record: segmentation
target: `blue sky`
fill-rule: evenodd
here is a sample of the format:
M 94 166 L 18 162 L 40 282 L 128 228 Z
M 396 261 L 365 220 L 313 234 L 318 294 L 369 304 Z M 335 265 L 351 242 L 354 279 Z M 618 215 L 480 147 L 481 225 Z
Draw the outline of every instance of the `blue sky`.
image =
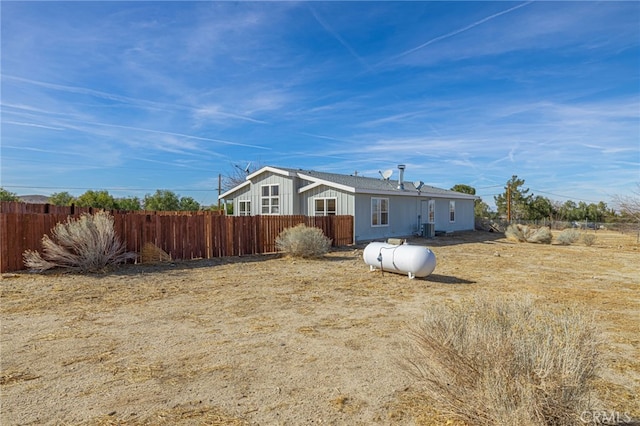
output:
M 217 203 L 218 174 L 227 175 L 249 163 L 379 177 L 378 171 L 406 164 L 405 178 L 444 188 L 460 183 L 473 186 L 489 205 L 512 175 L 522 177 L 533 193 L 561 201 L 610 202 L 613 195 L 629 195 L 640 181 L 640 2 L 58 2 L 1 2 L 1 187 L 21 195 L 67 191 L 77 196 L 89 189 L 109 191 L 114 197 L 139 196 L 165 188 L 208 205 Z

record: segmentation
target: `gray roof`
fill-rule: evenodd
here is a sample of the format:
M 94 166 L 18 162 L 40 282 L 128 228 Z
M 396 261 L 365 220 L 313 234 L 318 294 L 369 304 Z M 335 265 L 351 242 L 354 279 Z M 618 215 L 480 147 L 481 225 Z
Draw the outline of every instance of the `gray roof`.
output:
M 339 174 L 310 170 L 287 168 L 272 166 L 274 168 L 288 172 L 292 174 L 298 174 L 302 179 L 306 176 L 344 186 L 354 188 L 355 192 L 381 192 L 386 193 L 393 191 L 399 194 L 410 192 L 417 194 L 418 190 L 412 181 L 404 181 L 404 190 L 398 189 L 399 181 L 390 179 L 374 178 L 360 176 Z M 420 189 L 420 193 L 424 195 L 435 195 L 456 198 L 475 198 L 475 196 L 454 191 L 443 189 L 428 185 L 423 185 Z
M 460 199 L 476 199 L 477 197 L 472 195 L 443 189 L 428 185 L 424 185 L 418 190 L 412 181 L 404 181 L 404 189 L 398 189 L 399 181 L 390 179 L 374 178 L 360 176 L 339 174 L 310 170 L 271 166 L 265 166 L 247 176 L 247 181 L 239 185 L 220 195 L 219 198 L 223 199 L 232 194 L 242 187 L 247 185 L 251 177 L 268 171 L 285 173 L 291 176 L 296 176 L 311 183 L 320 183 L 356 193 L 360 193 L 413 196 L 425 196 Z

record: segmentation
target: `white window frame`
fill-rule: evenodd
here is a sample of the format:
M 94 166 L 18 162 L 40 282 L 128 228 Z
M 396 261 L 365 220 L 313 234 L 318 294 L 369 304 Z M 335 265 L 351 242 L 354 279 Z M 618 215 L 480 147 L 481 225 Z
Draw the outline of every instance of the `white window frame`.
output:
M 251 216 L 251 201 L 249 200 L 238 200 L 238 216 Z
M 313 203 L 314 213 L 315 216 L 324 216 L 337 215 L 337 197 L 319 197 L 313 199 Z M 318 211 L 317 206 L 317 202 L 322 200 L 323 204 L 323 209 Z M 334 208 L 331 212 L 329 209 L 329 201 L 333 199 Z
M 382 227 L 389 226 L 389 198 L 375 197 L 371 197 L 371 227 Z M 386 213 L 386 222 L 382 220 L 385 216 Z M 386 203 L 386 210 L 383 210 L 383 207 Z M 377 206 L 381 206 L 378 210 Z M 374 217 L 376 222 L 374 224 Z
M 279 184 L 266 184 L 261 186 L 261 198 L 260 208 L 261 214 L 270 215 L 277 215 L 281 214 L 280 209 L 281 204 L 280 201 L 280 197 Z M 268 195 L 264 195 L 265 188 L 268 188 Z
M 449 203 L 449 222 L 454 224 L 455 220 L 456 213 L 455 208 L 455 202 L 454 200 L 450 200 Z
M 435 223 L 435 200 L 428 200 L 428 220 L 427 222 L 431 224 Z

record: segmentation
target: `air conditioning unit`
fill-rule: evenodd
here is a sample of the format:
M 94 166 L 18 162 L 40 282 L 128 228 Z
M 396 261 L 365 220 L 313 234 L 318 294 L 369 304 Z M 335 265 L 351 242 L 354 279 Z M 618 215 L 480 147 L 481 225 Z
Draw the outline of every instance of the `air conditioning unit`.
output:
M 422 237 L 427 238 L 435 238 L 435 224 L 431 223 L 423 223 L 422 226 L 421 233 Z

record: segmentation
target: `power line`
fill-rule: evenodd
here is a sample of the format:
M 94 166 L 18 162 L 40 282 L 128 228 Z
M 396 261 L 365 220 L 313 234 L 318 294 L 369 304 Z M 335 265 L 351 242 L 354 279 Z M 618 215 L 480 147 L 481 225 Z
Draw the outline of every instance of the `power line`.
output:
M 544 191 L 534 189 L 530 189 L 535 192 L 554 196 L 562 198 L 565 198 L 569 200 L 574 200 L 586 202 L 595 203 L 602 201 L 603 200 L 596 201 L 592 200 L 582 199 L 564 195 L 552 193 Z
M 99 188 L 77 187 L 68 187 L 46 186 L 35 186 L 13 185 L 4 185 L 3 188 L 11 188 L 34 189 L 59 189 L 82 190 L 95 190 L 118 191 L 154 191 L 160 188 Z M 199 189 L 179 188 L 169 189 L 175 191 L 202 192 L 208 192 L 215 191 L 215 189 Z M 160 189 L 166 189 L 165 187 Z

